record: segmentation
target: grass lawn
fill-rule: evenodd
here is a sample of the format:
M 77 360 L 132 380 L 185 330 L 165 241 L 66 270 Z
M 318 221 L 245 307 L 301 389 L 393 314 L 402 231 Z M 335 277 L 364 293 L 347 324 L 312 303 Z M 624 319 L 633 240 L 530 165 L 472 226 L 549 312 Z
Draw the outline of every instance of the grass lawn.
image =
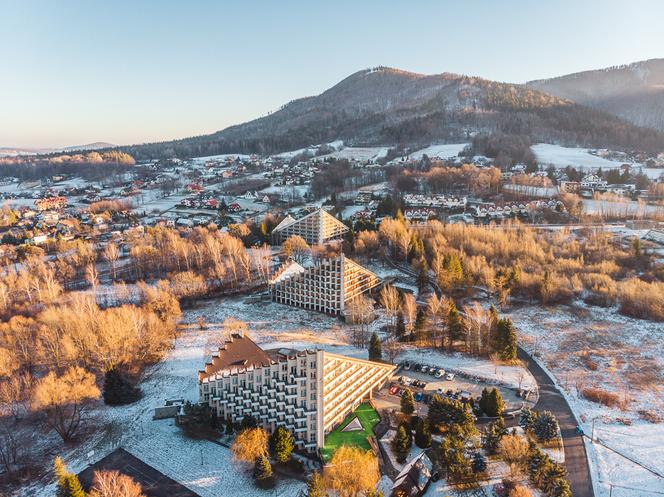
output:
M 343 445 L 354 446 L 367 450 L 372 448 L 366 438 L 374 435 L 373 429 L 380 420 L 377 412 L 373 409 L 369 403 L 364 403 L 346 417 L 342 423 L 325 437 L 325 444 L 321 451 L 325 462 L 329 461 L 337 448 Z M 342 431 L 352 420 L 356 415 L 364 429 L 362 430 L 347 432 Z

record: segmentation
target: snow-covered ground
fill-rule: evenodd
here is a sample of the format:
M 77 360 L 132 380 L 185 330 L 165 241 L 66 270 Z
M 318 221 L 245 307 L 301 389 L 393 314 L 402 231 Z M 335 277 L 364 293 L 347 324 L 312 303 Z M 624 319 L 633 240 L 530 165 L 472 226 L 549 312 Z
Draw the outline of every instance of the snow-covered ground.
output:
M 596 438 L 610 447 L 628 456 L 649 468 L 664 474 L 664 424 L 645 421 L 638 411 L 664 412 L 663 374 L 664 368 L 664 350 L 661 345 L 664 338 L 664 324 L 621 316 L 615 309 L 605 309 L 578 304 L 573 307 L 526 307 L 514 310 L 511 314 L 525 348 L 534 353 L 545 367 L 550 370 L 565 393 L 586 433 L 591 434 L 594 419 Z M 611 483 L 631 488 L 614 487 L 612 497 L 639 497 L 652 496 L 654 491 L 664 492 L 664 478 L 659 478 L 642 467 L 596 443 L 587 445 L 596 489 L 596 497 L 609 497 Z M 586 400 L 579 395 L 579 390 L 593 386 L 613 392 L 628 401 L 625 409 L 606 407 Z M 587 353 L 592 362 L 585 358 Z
M 320 156 L 320 158 L 330 158 L 345 159 L 359 161 L 368 161 L 377 160 L 386 156 L 390 147 L 348 147 L 328 154 Z
M 589 153 L 588 149 L 582 148 L 573 148 L 550 144 L 540 143 L 531 147 L 539 163 L 543 165 L 552 165 L 558 168 L 564 168 L 568 166 L 572 166 L 576 168 L 583 168 L 587 170 L 595 170 L 601 168 L 605 171 L 611 169 L 617 169 L 625 162 L 612 161 Z M 664 169 L 658 168 L 647 168 L 638 163 L 632 163 L 632 167 L 641 167 L 644 173 L 648 175 L 651 179 L 657 179 L 664 171 Z
M 664 206 L 653 205 L 642 202 L 633 201 L 625 199 L 621 201 L 598 200 L 592 199 L 583 199 L 584 211 L 590 214 L 600 214 L 606 216 L 634 217 L 639 218 L 646 216 L 664 216 Z
M 446 159 L 457 157 L 462 150 L 469 144 L 467 143 L 462 143 L 458 144 L 447 144 L 433 145 L 409 154 L 411 159 L 420 160 L 425 154 L 432 159 L 436 158 L 445 160 Z

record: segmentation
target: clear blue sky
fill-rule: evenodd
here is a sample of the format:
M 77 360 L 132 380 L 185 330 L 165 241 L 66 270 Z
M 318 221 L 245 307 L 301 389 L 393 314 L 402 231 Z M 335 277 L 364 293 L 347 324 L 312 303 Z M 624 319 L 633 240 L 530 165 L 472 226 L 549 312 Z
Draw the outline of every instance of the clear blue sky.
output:
M 0 146 L 58 146 L 104 141 L 120 144 L 176 138 L 211 132 L 258 117 L 294 98 L 320 93 L 354 71 L 383 64 L 422 73 L 457 72 L 510 82 L 519 82 L 664 56 L 664 2 L 657 0 L 569 0 L 551 1 L 469 0 L 395 1 L 385 0 L 285 1 L 190 1 L 0 0 Z

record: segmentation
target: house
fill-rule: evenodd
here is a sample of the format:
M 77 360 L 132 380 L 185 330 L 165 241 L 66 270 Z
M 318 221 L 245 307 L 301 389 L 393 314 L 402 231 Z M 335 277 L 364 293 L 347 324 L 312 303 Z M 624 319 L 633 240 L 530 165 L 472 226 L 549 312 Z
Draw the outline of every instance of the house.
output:
M 385 383 L 393 373 L 395 366 L 330 353 L 320 350 L 298 350 L 283 348 L 263 350 L 242 332 L 232 334 L 198 375 L 200 402 L 207 404 L 215 410 L 218 419 L 230 419 L 235 423 L 240 423 L 248 416 L 252 416 L 269 434 L 281 426 L 289 430 L 294 435 L 296 448 L 313 452 L 324 446 L 325 435 L 331 431 Z
M 424 495 L 434 475 L 433 464 L 424 451 L 416 457 L 403 467 L 393 484 L 391 495 L 395 497 L 420 497 Z

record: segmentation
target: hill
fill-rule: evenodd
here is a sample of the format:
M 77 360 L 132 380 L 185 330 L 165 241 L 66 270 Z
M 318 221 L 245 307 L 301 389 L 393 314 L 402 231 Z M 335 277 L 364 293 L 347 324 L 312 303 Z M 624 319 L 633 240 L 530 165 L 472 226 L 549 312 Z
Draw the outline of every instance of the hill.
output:
M 390 144 L 422 144 L 434 141 L 457 142 L 479 133 L 488 134 L 499 132 L 503 134 L 524 136 L 531 140 L 595 147 L 635 148 L 654 151 L 664 149 L 664 134 L 635 126 L 607 113 L 521 85 L 508 84 L 450 73 L 426 75 L 381 67 L 356 72 L 321 94 L 292 101 L 270 115 L 208 135 L 160 143 L 120 147 L 137 159 L 202 156 L 226 153 L 273 153 L 341 139 L 347 144 L 362 145 Z
M 527 82 L 528 87 L 567 99 L 616 115 L 639 126 L 644 126 L 664 131 L 664 59 L 652 59 L 627 65 L 577 73 L 550 79 Z

